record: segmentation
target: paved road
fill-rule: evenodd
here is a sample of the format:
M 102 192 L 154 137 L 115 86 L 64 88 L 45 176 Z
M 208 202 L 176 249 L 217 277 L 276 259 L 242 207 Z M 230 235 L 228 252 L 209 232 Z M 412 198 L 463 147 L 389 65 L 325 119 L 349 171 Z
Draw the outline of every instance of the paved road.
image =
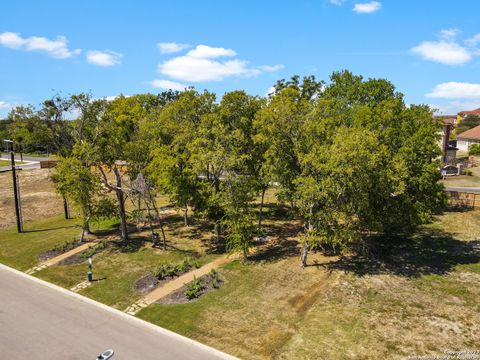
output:
M 0 264 L 0 359 L 59 360 L 94 360 L 99 353 L 112 347 L 116 353 L 111 360 L 196 359 L 234 359 L 223 353 L 193 341 L 80 296 L 33 278 Z
M 476 193 L 480 193 L 480 187 L 445 187 L 445 190 L 448 191 L 463 192 Z
M 40 161 L 48 160 L 48 158 L 32 157 L 27 156 L 23 156 L 23 162 L 26 162 L 26 164 L 17 165 L 17 168 L 20 168 L 24 170 L 33 169 L 39 169 L 40 167 Z M 0 159 L 3 160 L 10 161 L 10 155 L 6 154 L 0 154 Z M 0 172 L 9 171 L 10 171 L 11 167 L 12 166 L 7 166 L 5 167 L 0 167 Z M 20 156 L 16 155 L 15 160 L 20 162 L 21 161 Z

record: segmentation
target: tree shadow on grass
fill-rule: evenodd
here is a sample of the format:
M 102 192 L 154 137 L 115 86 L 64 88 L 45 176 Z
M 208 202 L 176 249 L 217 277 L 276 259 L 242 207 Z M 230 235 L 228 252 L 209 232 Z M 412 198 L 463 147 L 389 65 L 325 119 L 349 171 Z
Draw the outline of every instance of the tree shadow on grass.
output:
M 78 227 L 79 229 L 82 228 L 78 225 L 71 225 L 67 226 L 61 226 L 50 228 L 39 229 L 29 230 L 23 230 L 23 233 L 31 233 L 44 232 L 58 230 L 73 228 L 74 228 Z
M 360 255 L 344 256 L 337 261 L 325 264 L 318 264 L 329 270 L 340 270 L 354 273 L 360 276 L 378 274 L 393 274 L 406 277 L 419 277 L 423 275 L 433 274 L 444 275 L 453 270 L 455 266 L 463 264 L 474 264 L 480 262 L 480 241 L 462 241 L 454 239 L 451 235 L 441 230 L 429 228 L 423 228 L 413 235 L 409 236 L 385 237 L 379 237 L 377 243 L 379 244 L 373 254 L 369 256 Z

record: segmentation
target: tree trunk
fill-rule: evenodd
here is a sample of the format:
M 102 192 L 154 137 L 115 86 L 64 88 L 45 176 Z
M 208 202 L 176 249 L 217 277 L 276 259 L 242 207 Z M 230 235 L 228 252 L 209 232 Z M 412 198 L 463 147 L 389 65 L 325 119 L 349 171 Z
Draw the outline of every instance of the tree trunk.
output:
M 163 221 L 160 216 L 160 214 L 157 207 L 155 199 L 151 193 L 149 191 L 149 198 L 151 202 L 153 208 L 155 212 L 162 234 L 163 246 L 163 250 L 165 251 L 167 250 L 166 243 L 166 238 L 164 230 Z
M 308 245 L 305 241 L 303 248 L 301 258 L 301 263 L 302 268 L 306 267 L 307 265 L 308 246 Z
M 90 228 L 89 226 L 89 222 L 90 216 L 86 216 L 84 219 L 84 222 L 82 228 L 81 236 L 80 241 L 83 242 L 85 237 L 85 235 L 87 235 L 91 234 Z
M 215 241 L 218 242 L 219 242 L 220 234 L 219 224 L 218 221 L 216 221 L 214 227 Z
M 118 203 L 118 206 L 120 222 L 121 238 L 123 241 L 128 240 L 128 234 L 126 218 L 125 203 L 124 195 L 122 189 L 122 185 L 121 174 L 115 164 L 113 168 L 116 180 L 116 186 L 115 191 Z
M 260 230 L 262 226 L 263 212 L 264 200 L 265 196 L 266 188 L 263 188 L 262 191 L 261 197 L 261 201 L 259 211 L 258 229 Z
M 184 226 L 188 226 L 188 207 L 187 204 L 184 208 Z

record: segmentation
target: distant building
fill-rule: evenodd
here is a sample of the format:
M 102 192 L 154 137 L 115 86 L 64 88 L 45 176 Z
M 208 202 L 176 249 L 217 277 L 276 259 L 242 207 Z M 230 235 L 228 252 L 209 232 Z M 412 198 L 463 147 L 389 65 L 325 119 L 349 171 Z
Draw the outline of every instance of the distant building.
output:
M 445 116 L 439 116 L 435 117 L 442 121 L 445 125 L 451 125 L 454 127 L 456 126 L 458 121 L 457 120 L 457 116 L 453 115 L 447 115 Z
M 457 135 L 457 148 L 462 151 L 468 151 L 471 144 L 480 144 L 480 125 L 466 131 L 462 133 Z
M 475 109 L 470 111 L 461 111 L 457 113 L 457 123 L 461 122 L 463 119 L 469 115 L 475 115 L 480 116 L 480 108 Z

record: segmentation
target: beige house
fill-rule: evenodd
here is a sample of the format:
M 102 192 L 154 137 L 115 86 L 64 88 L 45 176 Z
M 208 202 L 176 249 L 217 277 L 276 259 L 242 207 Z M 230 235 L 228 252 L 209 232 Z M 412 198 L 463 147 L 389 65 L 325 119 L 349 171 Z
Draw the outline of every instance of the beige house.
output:
M 480 144 L 480 125 L 479 125 L 462 133 L 457 135 L 457 148 L 461 151 L 468 151 L 471 144 Z

